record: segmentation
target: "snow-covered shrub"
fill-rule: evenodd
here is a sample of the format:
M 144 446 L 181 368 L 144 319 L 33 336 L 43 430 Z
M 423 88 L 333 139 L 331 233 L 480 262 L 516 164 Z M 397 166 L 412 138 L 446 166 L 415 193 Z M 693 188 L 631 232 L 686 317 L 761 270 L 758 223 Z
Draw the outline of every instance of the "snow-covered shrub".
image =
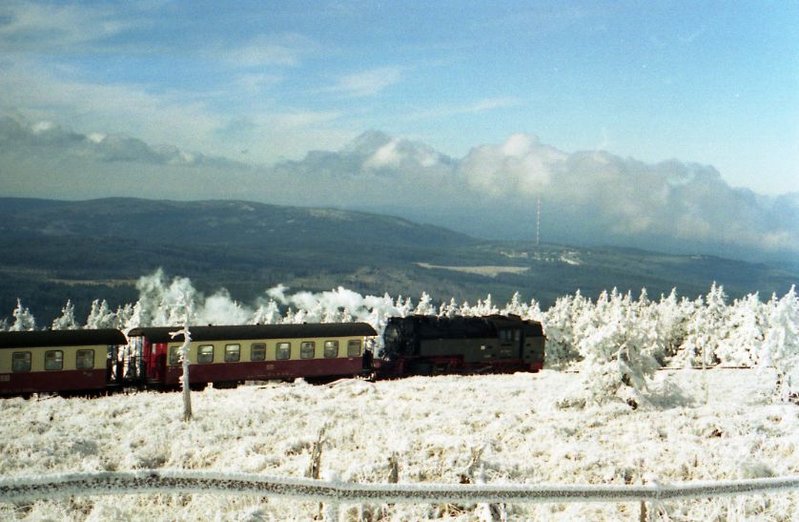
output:
M 580 367 L 589 400 L 600 403 L 615 397 L 620 397 L 634 407 L 640 402 L 639 393 L 647 388 L 646 382 L 653 374 L 659 365 L 652 355 L 654 343 L 651 325 L 643 320 L 639 303 L 633 302 L 629 294 L 622 296 L 615 291 L 609 297 L 605 292 L 597 302 L 592 324 L 578 342 L 578 349 L 582 359 Z

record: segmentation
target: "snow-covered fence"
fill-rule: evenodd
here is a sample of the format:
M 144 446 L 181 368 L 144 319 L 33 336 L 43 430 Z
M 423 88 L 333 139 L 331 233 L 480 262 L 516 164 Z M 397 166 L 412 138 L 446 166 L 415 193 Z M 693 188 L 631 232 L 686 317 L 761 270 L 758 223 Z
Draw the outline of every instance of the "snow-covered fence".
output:
M 490 485 L 468 484 L 459 485 L 441 484 L 362 484 L 337 481 L 273 477 L 260 475 L 176 470 L 142 470 L 129 472 L 78 473 L 16 478 L 0 478 L 0 502 L 16 502 L 86 495 L 109 495 L 155 493 L 217 493 L 284 497 L 325 502 L 332 504 L 383 503 L 495 503 L 663 501 L 679 499 L 745 495 L 799 489 L 799 476 L 728 481 L 614 486 L 610 485 L 548 485 L 494 484 Z

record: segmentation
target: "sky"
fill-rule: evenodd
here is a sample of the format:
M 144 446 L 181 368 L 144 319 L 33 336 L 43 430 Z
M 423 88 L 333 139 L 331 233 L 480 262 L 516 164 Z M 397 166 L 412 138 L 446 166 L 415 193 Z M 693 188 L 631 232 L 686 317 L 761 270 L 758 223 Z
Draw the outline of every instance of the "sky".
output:
M 763 3 L 665 2 L 435 2 L 216 2 L 10 2 L 0 4 L 0 196 L 81 199 L 129 196 L 176 200 L 233 199 L 283 205 L 332 207 L 389 214 L 486 238 L 530 240 L 538 228 L 543 242 L 628 246 L 675 253 L 712 254 L 750 260 L 797 259 L 799 237 L 799 2 Z
M 799 3 L 723 2 L 488 2 L 484 1 L 398 2 L 357 1 L 205 2 L 22 2 L 7 0 L 0 7 L 0 113 L 36 124 L 55 124 L 92 138 L 121 134 L 146 142 L 258 166 L 302 159 L 309 150 L 339 150 L 365 131 L 374 130 L 422 142 L 445 155 L 461 159 L 477 146 L 504 143 L 512 134 L 527 134 L 568 153 L 596 149 L 650 163 L 673 159 L 713 166 L 728 184 L 772 196 L 799 190 Z

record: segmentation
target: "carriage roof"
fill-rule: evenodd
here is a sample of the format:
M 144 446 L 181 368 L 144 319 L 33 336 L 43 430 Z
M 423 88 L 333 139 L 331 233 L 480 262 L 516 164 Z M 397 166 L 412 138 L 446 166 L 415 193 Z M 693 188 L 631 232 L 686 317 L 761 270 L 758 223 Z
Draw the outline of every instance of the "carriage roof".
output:
M 127 339 L 121 331 L 114 329 L 81 329 L 79 330 L 44 330 L 0 332 L 0 348 L 23 348 L 73 346 L 122 345 L 127 344 Z
M 190 338 L 195 341 L 270 339 L 311 338 L 364 336 L 376 336 L 377 333 L 369 323 L 355 322 L 353 323 L 320 323 L 298 324 L 252 325 L 189 326 Z M 181 325 L 172 327 L 148 327 L 134 328 L 128 333 L 128 337 L 145 337 L 151 342 L 162 342 L 183 341 L 183 335 L 179 334 L 173 337 L 172 333 L 182 331 Z

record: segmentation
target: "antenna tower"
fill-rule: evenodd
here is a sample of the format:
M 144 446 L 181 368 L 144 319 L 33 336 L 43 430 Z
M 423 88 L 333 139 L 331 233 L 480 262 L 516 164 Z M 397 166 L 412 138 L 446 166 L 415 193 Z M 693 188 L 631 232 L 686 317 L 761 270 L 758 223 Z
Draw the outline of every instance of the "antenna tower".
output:
M 536 221 L 536 248 L 540 247 L 540 230 L 541 208 L 541 199 L 540 194 L 537 198 Z

